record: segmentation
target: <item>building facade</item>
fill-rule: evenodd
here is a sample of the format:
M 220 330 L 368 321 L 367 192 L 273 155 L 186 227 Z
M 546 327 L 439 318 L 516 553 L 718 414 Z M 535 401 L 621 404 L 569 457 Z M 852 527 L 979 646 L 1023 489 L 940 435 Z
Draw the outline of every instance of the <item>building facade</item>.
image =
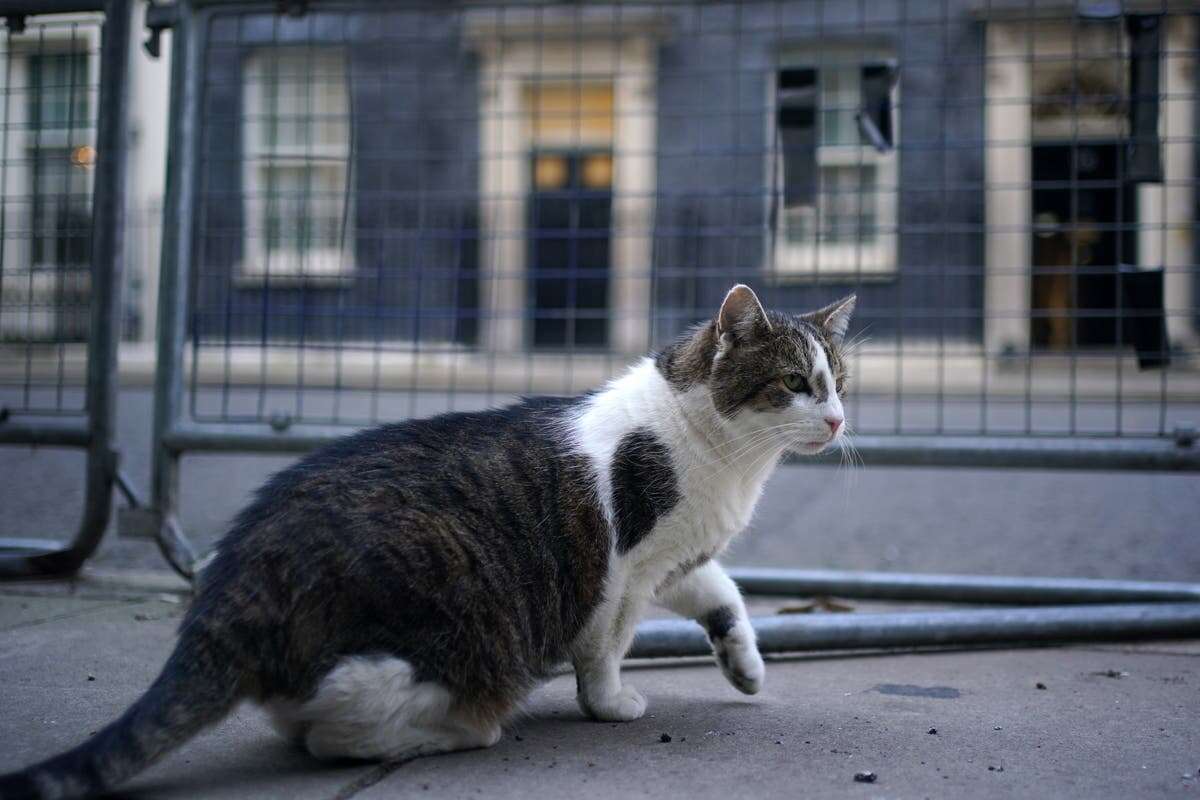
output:
M 1147 319 L 1181 349 L 1197 345 L 1197 279 L 1197 18 L 1184 6 L 1095 3 L 819 3 L 800 1 L 732 4 L 378 7 L 340 13 L 314 5 L 301 17 L 216 10 L 206 22 L 191 321 L 193 334 L 205 341 L 382 342 L 506 353 L 643 351 L 710 313 L 731 281 L 750 282 L 769 305 L 802 310 L 856 291 L 862 323 L 876 340 L 959 342 L 997 352 L 1120 350 Z M 21 113 L 41 115 L 5 156 L 14 164 L 36 139 L 29 169 L 8 171 L 30 193 L 28 253 L 6 253 L 5 262 L 75 257 L 69 241 L 37 232 L 74 227 L 70 202 L 44 214 L 37 193 L 82 164 L 51 128 L 73 110 L 48 88 Z M 134 55 L 133 204 L 152 213 L 160 205 L 167 101 L 165 63 Z M 143 232 L 133 301 L 151 334 L 156 236 Z M 24 65 L 28 86 L 95 66 L 65 51 Z

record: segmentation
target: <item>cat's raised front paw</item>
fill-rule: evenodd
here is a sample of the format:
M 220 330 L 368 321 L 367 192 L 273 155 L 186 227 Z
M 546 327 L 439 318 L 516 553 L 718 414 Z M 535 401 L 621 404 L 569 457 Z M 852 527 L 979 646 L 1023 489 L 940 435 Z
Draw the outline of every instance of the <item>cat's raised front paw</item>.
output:
M 765 676 L 765 665 L 755 645 L 737 644 L 723 645 L 719 644 L 715 647 L 718 662 L 724 675 L 731 684 L 744 694 L 752 695 L 760 692 Z
M 611 695 L 600 697 L 588 697 L 583 694 L 578 695 L 579 703 L 583 711 L 599 721 L 618 722 L 632 721 L 642 717 L 646 708 L 646 702 L 642 695 L 633 687 L 627 685 Z

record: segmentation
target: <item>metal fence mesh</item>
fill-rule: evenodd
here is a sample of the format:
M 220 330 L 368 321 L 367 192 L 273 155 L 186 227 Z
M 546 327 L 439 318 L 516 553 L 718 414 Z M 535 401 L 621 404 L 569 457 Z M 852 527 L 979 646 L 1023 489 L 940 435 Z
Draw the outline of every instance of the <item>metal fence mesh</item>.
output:
M 98 14 L 35 18 L 0 30 L 0 410 L 48 417 L 85 413 L 84 381 L 91 308 L 92 183 L 96 154 L 101 18 Z
M 748 282 L 770 307 L 799 312 L 857 292 L 850 419 L 861 433 L 1162 437 L 1200 416 L 1197 340 L 1197 19 L 1183 5 L 1144 3 L 1123 16 L 1104 3 L 822 2 L 310 5 L 300 16 L 213 6 L 200 17 L 195 208 L 189 292 L 186 413 L 194 423 L 355 424 L 492 404 L 522 393 L 566 393 L 592 388 L 693 322 L 710 317 L 730 283 Z

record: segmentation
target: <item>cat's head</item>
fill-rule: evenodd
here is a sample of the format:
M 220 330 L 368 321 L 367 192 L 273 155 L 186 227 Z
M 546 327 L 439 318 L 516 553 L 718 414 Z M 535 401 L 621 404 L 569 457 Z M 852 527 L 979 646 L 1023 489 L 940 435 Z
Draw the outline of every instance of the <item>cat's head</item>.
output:
M 836 443 L 845 432 L 845 411 L 842 403 L 848 376 L 842 347 L 856 299 L 853 294 L 819 310 L 798 315 L 766 311 L 751 288 L 740 284 L 729 290 L 716 316 L 658 356 L 658 367 L 676 390 L 707 392 L 717 423 L 733 435 L 765 445 L 773 444 L 796 452 L 814 454 Z

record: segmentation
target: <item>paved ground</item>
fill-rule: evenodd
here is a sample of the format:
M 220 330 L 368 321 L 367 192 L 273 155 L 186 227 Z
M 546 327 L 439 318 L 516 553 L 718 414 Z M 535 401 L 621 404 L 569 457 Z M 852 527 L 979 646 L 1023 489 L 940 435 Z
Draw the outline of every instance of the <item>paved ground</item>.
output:
M 245 707 L 215 730 L 203 735 L 129 785 L 135 798 L 286 798 L 292 800 L 395 798 L 654 797 L 1171 797 L 1200 795 L 1200 694 L 1200 641 L 1022 650 L 813 655 L 769 661 L 765 691 L 751 699 L 735 693 L 708 662 L 634 664 L 625 673 L 651 700 L 647 718 L 621 726 L 585 721 L 574 706 L 572 677 L 560 676 L 535 694 L 526 711 L 493 750 L 431 758 L 394 767 L 318 764 L 273 736 L 259 712 Z M 105 584 L 0 584 L 0 773 L 77 743 L 116 715 L 146 687 L 171 647 L 174 626 L 184 606 L 165 577 L 139 585 L 127 577 Z M 855 784 L 853 774 L 864 769 L 879 775 L 874 785 Z

